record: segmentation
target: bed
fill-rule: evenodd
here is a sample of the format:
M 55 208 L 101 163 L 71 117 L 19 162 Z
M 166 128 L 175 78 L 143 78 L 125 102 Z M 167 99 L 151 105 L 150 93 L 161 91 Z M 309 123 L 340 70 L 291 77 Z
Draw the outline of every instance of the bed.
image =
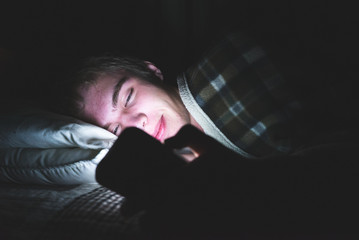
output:
M 0 192 L 1 204 L 1 239 L 118 239 L 125 231 L 125 227 L 130 225 L 120 214 L 118 210 L 121 204 L 123 198 L 117 194 L 102 187 L 95 183 L 82 184 L 71 186 L 52 187 L 29 185 L 22 185 L 6 184 L 2 183 Z
M 117 139 L 115 135 L 103 129 L 71 117 L 36 109 L 27 109 L 0 116 L 0 239 L 8 240 L 57 239 L 189 239 L 274 239 L 278 238 L 291 239 L 357 239 L 358 235 L 347 231 L 317 233 L 313 235 L 307 232 L 299 234 L 287 231 L 294 219 L 288 220 L 290 215 L 283 217 L 284 221 L 278 222 L 276 231 L 264 234 L 256 232 L 256 227 L 265 225 L 274 219 L 272 215 L 278 213 L 276 209 L 269 208 L 268 213 L 259 212 L 267 208 L 266 203 L 256 189 L 251 187 L 240 189 L 248 197 L 240 201 L 247 201 L 245 206 L 240 206 L 241 215 L 236 212 L 232 213 L 233 205 L 238 205 L 235 200 L 226 200 L 226 189 L 208 190 L 205 194 L 208 202 L 203 204 L 203 209 L 197 209 L 203 202 L 196 202 L 191 210 L 191 203 L 188 199 L 179 197 L 176 201 L 172 201 L 159 208 L 154 208 L 150 211 L 142 210 L 127 212 L 131 207 L 123 196 L 99 184 L 96 180 L 96 168 Z M 326 151 L 328 159 L 338 153 L 344 158 L 350 158 L 351 154 L 356 152 L 358 144 L 355 132 L 344 131 L 311 140 L 316 147 L 303 149 L 295 154 L 299 156 L 312 151 L 315 155 Z M 347 209 L 355 205 L 355 185 L 358 179 L 355 169 L 358 167 L 355 159 L 351 166 L 355 174 L 347 176 L 354 184 L 343 190 L 343 197 L 348 197 L 346 211 L 339 211 L 338 220 L 348 223 L 347 219 L 356 215 L 357 209 Z M 315 219 L 308 218 L 309 209 L 302 209 L 303 214 L 302 222 L 311 220 L 316 225 Z M 189 228 L 185 231 L 188 226 L 192 227 L 198 225 L 199 232 L 192 235 L 187 234 L 194 229 Z M 200 177 L 192 182 L 207 184 L 207 179 Z M 256 182 L 255 178 L 247 179 L 250 187 Z M 247 227 L 251 231 L 241 231 L 240 225 Z M 227 215 L 220 214 L 222 210 L 231 214 Z M 271 194 L 270 190 L 265 190 L 266 194 Z M 201 235 L 206 231 L 210 235 Z M 233 233 L 226 230 L 235 229 Z M 350 221 L 355 225 L 358 221 Z M 231 168 L 227 169 L 231 175 Z M 209 169 L 215 169 L 212 165 Z M 300 208 L 295 207 L 298 212 Z
M 116 139 L 115 135 L 97 127 L 69 117 L 40 110 L 31 109 L 1 116 L 0 160 L 0 239 L 118 239 L 131 229 L 131 219 L 125 219 L 118 210 L 121 206 L 124 197 L 99 185 L 95 179 L 95 170 L 98 163 L 103 157 Z

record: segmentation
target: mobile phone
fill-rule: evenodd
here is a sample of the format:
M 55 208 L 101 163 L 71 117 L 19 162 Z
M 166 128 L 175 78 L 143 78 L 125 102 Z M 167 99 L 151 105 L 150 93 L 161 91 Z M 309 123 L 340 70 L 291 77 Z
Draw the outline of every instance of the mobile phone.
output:
M 164 198 L 169 188 L 171 188 L 171 181 L 179 170 L 187 165 L 186 161 L 178 156 L 174 151 L 140 129 L 131 127 L 124 130 L 120 135 L 111 148 L 108 153 L 98 165 L 96 171 L 96 180 L 102 185 L 131 199 L 135 199 L 143 204 L 152 203 Z

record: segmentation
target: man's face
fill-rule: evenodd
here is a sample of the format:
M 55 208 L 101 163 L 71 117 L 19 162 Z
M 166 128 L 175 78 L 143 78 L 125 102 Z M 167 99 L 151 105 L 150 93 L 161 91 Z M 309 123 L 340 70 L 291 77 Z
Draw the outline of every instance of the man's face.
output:
M 89 122 L 104 128 L 112 132 L 118 136 L 125 127 L 136 127 L 141 129 L 162 142 L 167 138 L 174 136 L 183 125 L 190 123 L 190 115 L 179 98 L 160 88 L 136 77 L 131 76 L 125 73 L 114 76 L 107 76 L 99 77 L 95 83 L 79 89 L 79 93 L 83 98 L 83 110 L 79 117 Z

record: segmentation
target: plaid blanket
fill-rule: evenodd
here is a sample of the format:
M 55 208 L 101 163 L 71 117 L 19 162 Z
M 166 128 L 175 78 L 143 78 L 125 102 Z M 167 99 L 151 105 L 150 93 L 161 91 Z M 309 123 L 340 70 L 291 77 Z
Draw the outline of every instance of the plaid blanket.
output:
M 296 144 L 294 129 L 293 118 L 301 106 L 292 93 L 288 85 L 277 71 L 262 48 L 258 46 L 249 38 L 238 33 L 232 33 L 204 55 L 201 61 L 188 69 L 183 76 L 178 77 L 178 83 L 182 99 L 192 115 L 210 136 L 220 136 L 215 138 L 239 153 L 247 157 L 262 157 L 288 153 L 292 151 Z M 203 119 L 209 119 L 212 130 L 205 126 Z M 214 129 L 220 133 L 212 133 Z

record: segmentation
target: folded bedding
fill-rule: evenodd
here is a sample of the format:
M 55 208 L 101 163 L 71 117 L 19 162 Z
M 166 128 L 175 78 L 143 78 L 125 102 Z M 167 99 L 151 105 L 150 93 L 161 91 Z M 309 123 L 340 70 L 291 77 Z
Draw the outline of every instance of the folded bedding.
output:
M 97 165 L 105 155 L 117 137 L 110 132 L 97 126 L 87 123 L 71 117 L 50 112 L 34 109 L 8 114 L 0 117 L 0 182 L 7 182 L 27 184 L 67 185 L 84 183 L 95 182 L 95 170 Z
M 45 239 L 77 239 L 116 239 L 124 234 L 126 226 L 129 225 L 129 220 L 124 218 L 119 211 L 123 198 L 122 196 L 105 188 L 97 183 L 95 179 L 95 171 L 98 164 L 106 154 L 117 138 L 114 134 L 97 126 L 79 120 L 71 117 L 41 110 L 30 109 L 0 116 L 0 239 L 14 239 L 18 240 Z

